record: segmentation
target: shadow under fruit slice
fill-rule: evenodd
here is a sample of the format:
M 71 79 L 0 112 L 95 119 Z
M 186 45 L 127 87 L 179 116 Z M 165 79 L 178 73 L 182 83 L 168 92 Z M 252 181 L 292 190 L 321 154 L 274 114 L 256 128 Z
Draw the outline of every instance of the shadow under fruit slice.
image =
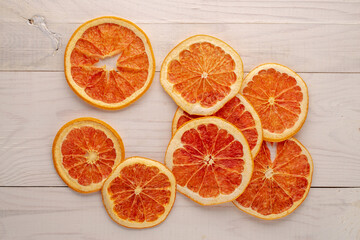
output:
M 160 81 L 165 91 L 171 96 L 178 106 L 188 113 L 198 115 L 210 115 L 219 110 L 222 106 L 239 92 L 243 77 L 243 65 L 240 56 L 228 45 L 224 42 L 211 36 L 203 35 L 196 35 L 185 40 L 176 46 L 165 58 L 161 68 Z
M 253 169 L 253 163 L 249 146 L 243 134 L 232 124 L 218 117 L 202 117 L 190 121 L 181 126 L 176 132 L 170 141 L 166 152 L 165 163 L 174 174 L 177 182 L 177 189 L 182 193 L 196 202 L 202 205 L 212 205 L 232 201 L 238 197 L 243 192 L 250 180 Z
M 299 141 L 293 138 L 277 143 L 269 143 L 263 142 L 261 149 L 254 161 L 254 171 L 249 184 L 241 196 L 233 202 L 240 209 L 256 217 L 268 220 L 277 219 L 286 216 L 295 210 L 305 199 L 310 189 L 312 179 L 313 167 L 313 162 L 309 153 L 306 149 Z M 276 144 L 276 155 L 272 162 L 268 144 Z
M 100 190 L 107 177 L 111 174 L 113 170 L 124 158 L 124 146 L 120 137 L 113 128 L 104 122 L 94 118 L 78 118 L 67 123 L 59 130 L 54 140 L 52 149 L 54 165 L 59 175 L 68 186 L 74 190 L 83 193 L 88 193 Z
M 89 21 L 80 26 L 73 34 L 67 45 L 64 58 L 65 74 L 68 83 L 74 92 L 81 98 L 92 105 L 101 108 L 112 110 L 119 109 L 127 106 L 138 99 L 149 87 L 152 81 L 155 70 L 155 62 L 151 45 L 149 40 L 144 32 L 134 24 L 124 19 L 113 17 L 101 17 Z M 100 60 L 116 56 L 119 55 L 117 60 L 115 69 L 107 69 L 103 66 L 100 67 L 95 65 Z
M 246 97 L 255 109 L 259 116 L 263 127 L 264 140 L 272 142 L 279 142 L 289 138 L 296 134 L 300 129 L 305 121 L 308 110 L 308 92 L 306 84 L 295 72 L 288 68 L 279 64 L 271 63 L 267 63 L 259 66 L 252 70 L 246 77 L 241 87 L 241 94 Z
M 261 122 L 259 117 L 254 109 L 250 103 L 249 103 L 242 95 L 238 94 L 228 102 L 218 111 L 211 116 L 219 117 L 228 121 L 238 128 L 244 135 L 249 145 L 251 151 L 252 157 L 255 157 L 259 151 L 262 143 L 263 138 Z M 193 119 L 201 117 L 196 115 L 191 115 L 178 108 L 174 116 L 172 123 L 172 134 L 174 134 L 178 128 L 187 122 Z
M 141 157 L 132 157 L 127 159 L 119 165 L 105 182 L 102 190 L 103 202 L 107 212 L 114 221 L 123 226 L 131 228 L 147 228 L 155 226 L 164 221 L 171 210 L 175 200 L 176 192 L 176 183 L 174 175 L 162 164 L 153 160 Z

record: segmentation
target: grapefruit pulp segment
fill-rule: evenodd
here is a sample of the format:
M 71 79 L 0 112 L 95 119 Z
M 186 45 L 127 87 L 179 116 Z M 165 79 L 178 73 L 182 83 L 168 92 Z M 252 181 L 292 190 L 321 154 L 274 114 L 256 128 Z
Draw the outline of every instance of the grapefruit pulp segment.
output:
M 262 122 L 264 136 L 264 140 L 274 142 L 279 142 L 289 138 L 297 133 L 305 121 L 308 109 L 308 92 L 305 82 L 293 71 L 286 67 L 279 64 L 270 63 L 261 65 L 252 70 L 246 77 L 240 91 L 249 101 L 253 106 L 257 112 Z
M 219 109 L 239 91 L 243 76 L 243 66 L 240 56 L 228 45 L 222 41 L 213 37 L 205 35 L 196 35 L 185 40 L 179 44 L 168 54 L 163 63 L 161 68 L 160 79 L 162 85 L 165 90 L 183 110 L 191 114 L 204 115 L 209 115 L 215 112 Z
M 252 156 L 255 157 L 260 149 L 262 141 L 262 131 L 261 122 L 259 117 L 254 109 L 250 103 L 249 103 L 242 95 L 238 94 L 228 102 L 218 111 L 211 116 L 219 117 L 228 121 L 237 127 L 244 135 L 250 147 Z M 178 108 L 174 116 L 172 124 L 172 134 L 174 134 L 178 128 L 187 122 L 193 119 L 201 117 L 196 115 L 191 115 Z
M 102 191 L 103 201 L 106 209 L 111 218 L 120 225 L 131 228 L 146 228 L 155 226 L 165 220 L 171 209 L 175 200 L 176 188 L 175 179 L 173 175 L 165 166 L 158 162 L 148 159 L 140 157 L 132 157 L 127 159 L 117 167 L 113 174 L 106 180 Z
M 280 218 L 286 216 L 295 210 L 304 200 L 309 192 L 312 178 L 313 164 L 310 154 L 300 142 L 294 138 L 277 143 L 276 149 L 277 153 L 273 162 L 270 158 L 270 152 L 266 142 L 264 142 L 258 155 L 254 160 L 254 172 L 249 184 L 244 192 L 233 202 L 238 208 L 250 214 L 260 218 L 270 220 Z
M 76 191 L 84 193 L 99 191 L 103 183 L 113 170 L 124 158 L 124 149 L 122 141 L 120 137 L 115 130 L 105 123 L 97 119 L 91 118 L 80 118 L 71 121 L 64 125 L 58 132 L 54 140 L 53 147 L 53 159 L 55 168 L 60 176 L 68 186 Z
M 71 38 L 66 48 L 64 60 L 65 62 L 65 76 L 70 86 L 79 97 L 91 104 L 98 107 L 106 109 L 119 109 L 124 107 L 135 101 L 147 90 L 151 83 L 155 69 L 155 62 L 150 42 L 144 32 L 134 24 L 126 20 L 114 17 L 101 17 L 87 22 L 80 26 L 75 32 Z M 98 61 L 119 55 L 115 69 L 106 70 L 106 66 L 97 67 Z
M 250 180 L 253 164 L 249 147 L 247 142 L 243 135 L 236 127 L 222 119 L 215 117 L 205 117 L 192 120 L 186 123 L 178 129 L 172 138 L 168 146 L 166 153 L 165 162 L 177 179 L 178 190 L 182 193 L 196 202 L 203 205 L 212 205 L 221 203 L 231 201 L 241 194 Z

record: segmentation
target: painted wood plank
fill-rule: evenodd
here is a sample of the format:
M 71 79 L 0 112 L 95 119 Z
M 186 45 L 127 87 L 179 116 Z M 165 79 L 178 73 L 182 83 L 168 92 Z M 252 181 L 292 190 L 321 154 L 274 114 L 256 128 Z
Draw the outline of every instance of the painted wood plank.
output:
M 155 74 L 154 82 L 147 93 L 132 105 L 122 110 L 111 112 L 98 109 L 91 106 L 84 102 L 75 95 L 68 86 L 62 72 L 1 72 L 0 77 L 0 186 L 60 186 L 64 185 L 54 170 L 51 155 L 51 147 L 54 136 L 61 126 L 74 118 L 88 116 L 99 118 L 107 122 L 115 128 L 123 138 L 126 151 L 126 157 L 137 155 L 155 159 L 162 162 L 171 134 L 171 121 L 177 106 L 163 90 L 159 82 L 159 73 Z M 360 150 L 359 146 L 360 138 L 360 100 L 359 95 L 360 89 L 359 74 L 301 73 L 308 86 L 310 95 L 310 105 L 308 119 L 296 137 L 305 145 L 313 156 L 315 167 L 314 173 L 313 186 L 360 186 Z
M 14 22 L 37 15 L 43 15 L 52 23 L 74 22 L 81 23 L 89 19 L 105 15 L 110 15 L 119 16 L 140 23 L 256 23 L 360 23 L 360 1 L 297 1 L 230 1 L 232 0 L 220 1 L 213 0 L 207 1 L 197 1 L 193 0 L 177 1 L 168 1 L 152 0 L 144 1 L 138 0 L 134 1 L 116 0 L 112 0 L 104 2 L 82 0 L 78 1 L 68 0 L 52 2 L 37 0 L 29 2 L 24 0 L 18 1 L 8 1 L 4 0 L 0 2 L 0 21 Z
M 167 239 L 204 239 L 208 240 L 223 239 L 303 239 L 316 240 L 360 239 L 360 189 L 338 189 L 334 188 L 326 189 L 312 189 L 303 204 L 290 215 L 282 219 L 271 221 L 260 220 L 240 211 L 231 203 L 208 207 L 200 206 L 178 193 L 172 212 L 164 222 L 156 227 L 142 230 L 127 229 L 116 224 L 108 216 L 102 205 L 100 194 L 82 195 L 74 192 L 68 188 L 0 188 L 0 235 L 2 239 L 28 239 L 32 240 L 53 239 L 89 239 L 93 240 L 122 238 L 123 239 L 156 239 L 160 240 Z
M 288 66 L 299 72 L 360 72 L 360 46 L 359 42 L 360 36 L 359 25 L 299 24 L 139 24 L 148 35 L 153 46 L 158 71 L 162 62 L 169 51 L 177 44 L 186 38 L 196 34 L 206 34 L 215 36 L 225 41 L 239 53 L 243 60 L 245 70 L 249 71 L 259 64 L 267 62 L 277 62 Z M 54 47 L 49 37 L 44 34 L 38 29 L 30 26 L 25 21 L 22 23 L 0 23 L 0 27 L 5 34 L 0 34 L 0 70 L 11 71 L 63 71 L 63 55 L 68 40 L 79 24 L 49 24 L 49 29 L 61 35 L 63 44 L 59 51 L 54 55 Z

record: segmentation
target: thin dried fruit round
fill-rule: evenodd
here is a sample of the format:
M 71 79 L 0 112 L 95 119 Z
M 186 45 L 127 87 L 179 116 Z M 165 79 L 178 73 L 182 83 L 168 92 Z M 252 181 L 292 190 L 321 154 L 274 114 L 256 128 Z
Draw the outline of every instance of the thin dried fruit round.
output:
M 175 200 L 176 192 L 176 183 L 174 175 L 162 164 L 153 160 L 141 157 L 132 157 L 127 159 L 117 167 L 113 174 L 105 181 L 102 191 L 103 201 L 105 208 L 109 215 L 116 223 L 129 228 L 147 228 L 155 226 L 164 221 L 170 212 Z
M 305 199 L 310 189 L 312 179 L 313 167 L 313 161 L 308 151 L 299 141 L 293 138 L 277 143 L 269 143 L 263 142 L 262 148 L 257 156 L 254 160 L 254 171 L 249 184 L 241 196 L 233 202 L 239 209 L 256 217 L 268 220 L 278 219 L 286 216 L 295 210 Z M 276 149 L 276 156 L 272 162 L 268 144 L 277 144 Z
M 270 63 L 258 66 L 247 75 L 241 88 L 241 94 L 245 96 L 256 110 L 261 120 L 263 129 L 264 140 L 272 142 L 279 142 L 289 138 L 296 134 L 300 129 L 305 121 L 308 110 L 308 92 L 306 84 L 295 72 L 288 68 L 279 64 Z
M 217 111 L 239 92 L 243 77 L 243 65 L 240 56 L 226 43 L 216 38 L 205 35 L 196 35 L 185 40 L 176 46 L 166 57 L 161 68 L 160 81 L 164 89 L 173 99 L 179 107 L 190 114 L 201 115 L 211 115 Z
M 52 149 L 54 166 L 59 175 L 68 186 L 77 192 L 88 193 L 100 190 L 103 183 L 113 170 L 124 158 L 124 147 L 121 138 L 113 128 L 104 122 L 94 118 L 78 118 L 67 123 L 59 130 L 54 140 Z
M 228 121 L 237 127 L 244 135 L 249 144 L 249 145 L 253 159 L 256 156 L 260 149 L 263 139 L 262 128 L 260 119 L 258 115 L 250 103 L 249 103 L 242 95 L 238 94 L 228 102 L 218 111 L 212 115 L 218 117 L 219 117 Z M 178 108 L 174 116 L 172 124 L 172 134 L 174 134 L 178 128 L 187 122 L 193 119 L 201 117 L 197 115 L 191 115 Z
M 173 173 L 177 181 L 178 190 L 185 195 L 201 205 L 211 205 L 218 204 L 235 200 L 244 190 L 249 182 L 253 171 L 253 163 L 249 146 L 243 134 L 232 124 L 218 117 L 202 117 L 187 122 L 176 131 L 169 144 L 166 152 L 165 163 Z
M 145 33 L 137 26 L 133 23 L 124 19 L 113 17 L 101 17 L 89 21 L 81 25 L 74 33 L 69 41 L 65 51 L 64 62 L 66 79 L 69 85 L 76 94 L 81 98 L 92 105 L 101 108 L 111 110 L 119 109 L 127 106 L 137 100 L 149 87 L 152 81 L 155 70 L 155 62 L 151 44 Z M 115 57 L 119 55 L 117 60 L 115 69 L 107 69 L 106 66 L 97 66 L 99 60 L 107 59 L 111 57 Z

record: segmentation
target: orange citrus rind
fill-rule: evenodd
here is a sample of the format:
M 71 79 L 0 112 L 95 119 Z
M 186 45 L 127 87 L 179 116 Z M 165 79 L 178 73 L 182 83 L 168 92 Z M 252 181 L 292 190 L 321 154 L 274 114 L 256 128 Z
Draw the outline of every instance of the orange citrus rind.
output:
M 314 166 L 312 158 L 310 154 L 306 148 L 296 139 L 295 138 L 291 138 L 285 141 L 292 141 L 296 143 L 301 149 L 301 154 L 305 156 L 306 156 L 308 162 L 309 168 L 309 172 L 306 177 L 307 181 L 307 185 L 305 190 L 301 198 L 293 202 L 292 206 L 286 210 L 280 213 L 274 213 L 266 215 L 260 213 L 254 209 L 250 207 L 245 207 L 238 202 L 239 199 L 241 199 L 242 195 L 236 200 L 232 201 L 236 207 L 244 212 L 249 214 L 255 217 L 266 220 L 273 220 L 285 217 L 294 211 L 301 205 L 308 195 L 311 186 L 312 180 L 313 170 Z M 276 173 L 273 174 L 276 175 Z M 295 187 L 297 186 L 292 186 Z
M 191 177 L 184 186 L 180 186 L 179 179 L 177 179 L 177 190 L 189 198 L 201 205 L 214 205 L 232 201 L 236 199 L 245 189 L 250 180 L 252 174 L 253 168 L 253 163 L 250 149 L 248 145 L 247 141 L 242 133 L 235 126 L 228 122 L 220 118 L 216 117 L 202 117 L 195 119 L 191 120 L 180 127 L 175 133 L 170 141 L 169 145 L 168 145 L 165 157 L 165 163 L 168 168 L 173 172 L 176 178 L 177 176 L 175 172 L 174 168 L 177 164 L 174 163 L 174 152 L 182 148 L 185 144 L 182 143 L 182 137 L 184 133 L 192 129 L 196 129 L 199 125 L 206 125 L 213 124 L 217 126 L 219 130 L 225 130 L 234 137 L 234 141 L 239 141 L 243 148 L 243 156 L 241 157 L 244 162 L 242 172 L 238 174 L 240 174 L 242 178 L 241 183 L 236 186 L 234 190 L 230 193 L 224 194 L 220 193 L 215 197 L 205 197 L 200 195 L 199 192 L 195 192 L 191 190 L 185 185 L 189 183 Z M 213 139 L 214 142 L 217 139 Z
M 103 203 L 107 212 L 111 219 L 120 225 L 129 228 L 148 228 L 153 227 L 161 223 L 166 219 L 172 208 L 176 197 L 176 181 L 174 176 L 168 168 L 164 165 L 159 162 L 147 158 L 135 156 L 126 159 L 119 165 L 105 182 L 102 189 L 102 195 Z M 158 169 L 160 174 L 164 174 L 168 178 L 170 186 L 162 188 L 171 192 L 168 202 L 165 207 L 164 213 L 159 216 L 155 221 L 146 221 L 146 220 L 142 222 L 138 221 L 133 221 L 126 219 L 120 217 L 114 210 L 116 206 L 115 201 L 111 199 L 110 192 L 110 187 L 112 182 L 121 175 L 121 172 L 124 168 L 134 166 L 135 164 L 139 164 L 144 165 L 147 167 L 154 167 Z M 147 209 L 150 210 L 145 201 L 142 201 L 143 209 Z M 137 194 L 137 188 L 135 188 L 134 194 Z
M 70 87 L 77 95 L 79 97 L 86 102 L 96 107 L 101 108 L 107 110 L 117 110 L 126 107 L 138 99 L 147 91 L 151 84 L 154 76 L 155 70 L 155 60 L 153 50 L 149 39 L 143 30 L 133 23 L 125 19 L 120 18 L 112 16 L 105 16 L 97 18 L 88 21 L 83 24 L 74 32 L 69 41 L 65 49 L 64 62 L 65 76 L 68 83 Z M 70 58 L 71 54 L 74 49 L 77 42 L 88 28 L 99 25 L 104 23 L 110 23 L 125 27 L 129 29 L 135 33 L 137 37 L 141 39 L 144 44 L 145 49 L 149 62 L 148 73 L 146 81 L 142 87 L 134 92 L 133 94 L 126 98 L 122 101 L 115 103 L 107 103 L 103 101 L 95 99 L 91 97 L 87 94 L 83 88 L 76 84 L 72 76 L 71 69 L 71 63 Z M 99 58 L 104 58 L 111 57 L 115 55 L 121 53 L 116 51 L 109 54 Z M 101 68 L 105 69 L 105 65 Z
M 290 138 L 296 134 L 300 130 L 306 119 L 308 111 L 309 98 L 308 94 L 308 90 L 306 84 L 303 80 L 297 73 L 285 66 L 275 63 L 267 63 L 259 66 L 252 70 L 245 78 L 241 87 L 240 93 L 244 95 L 250 102 L 252 104 L 262 120 L 263 130 L 263 137 L 265 141 L 274 142 L 280 142 Z M 246 93 L 246 88 L 249 88 L 249 83 L 253 82 L 253 77 L 257 75 L 260 71 L 270 69 L 274 69 L 282 74 L 286 74 L 290 77 L 293 77 L 296 81 L 296 86 L 300 87 L 300 93 L 302 93 L 302 99 L 299 103 L 299 107 L 300 113 L 293 113 L 298 115 L 298 119 L 291 127 L 287 127 L 284 131 L 278 132 L 272 131 L 268 129 L 264 121 L 269 121 L 269 117 L 265 115 L 263 120 L 262 118 L 262 114 L 258 106 L 266 104 L 266 100 L 270 103 L 269 105 L 277 104 L 276 97 L 270 96 L 266 96 L 270 98 L 262 99 L 263 103 L 259 104 L 254 102 L 254 100 L 259 99 L 258 96 L 251 96 Z M 288 120 L 280 118 L 282 124 L 287 124 Z M 297 101 L 296 99 L 287 99 L 288 102 Z M 287 109 L 281 108 L 291 113 L 292 109 Z M 260 90 L 263 92 L 265 90 Z
M 256 111 L 255 110 L 245 97 L 240 94 L 238 94 L 233 98 L 237 98 L 241 101 L 238 103 L 242 105 L 246 108 L 245 109 L 244 111 L 246 111 L 250 112 L 252 119 L 253 117 L 254 124 L 254 128 L 255 128 L 257 133 L 256 142 L 255 146 L 252 148 L 250 147 L 251 151 L 251 154 L 253 158 L 256 156 L 260 149 L 263 140 L 263 136 L 261 122 L 259 117 Z M 180 118 L 186 116 L 189 120 L 200 117 L 202 116 L 190 115 L 185 112 L 180 108 L 178 108 L 175 113 L 172 122 L 172 135 L 175 135 L 174 134 L 178 128 Z M 219 111 L 212 115 L 212 116 L 216 116 L 222 118 L 221 114 L 220 113 L 221 108 Z M 229 118 L 224 118 L 226 120 L 236 126 L 236 124 L 228 119 Z M 246 133 L 242 132 L 244 134 L 245 138 L 247 138 Z M 245 127 L 244 128 L 245 131 L 249 128 Z M 243 129 L 239 128 L 240 131 L 244 130 Z M 230 100 L 227 104 L 231 101 L 232 100 Z M 231 117 L 231 114 L 228 116 Z M 226 105 L 225 103 L 224 108 Z
M 106 178 L 103 178 L 101 182 L 97 183 L 92 183 L 86 186 L 79 184 L 78 180 L 70 176 L 68 170 L 64 166 L 62 162 L 64 157 L 61 149 L 63 141 L 65 140 L 69 132 L 74 129 L 84 127 L 91 127 L 95 129 L 104 132 L 108 138 L 113 142 L 114 148 L 116 152 L 116 156 L 113 167 L 114 168 L 124 159 L 125 153 L 124 146 L 121 138 L 117 132 L 108 124 L 98 119 L 87 117 L 75 119 L 65 124 L 58 132 L 53 142 L 52 151 L 54 167 L 61 178 L 70 188 L 78 192 L 83 193 L 89 193 L 94 192 L 100 190 Z
M 228 101 L 237 94 L 240 89 L 243 78 L 243 64 L 241 59 L 238 53 L 231 47 L 226 43 L 221 40 L 211 36 L 207 35 L 196 35 L 186 39 L 173 48 L 165 58 L 162 64 L 160 75 L 160 82 L 164 89 L 176 103 L 182 109 L 190 114 L 197 115 L 210 115 L 214 113 L 222 107 Z M 218 101 L 211 106 L 202 106 L 198 101 L 194 103 L 190 103 L 175 90 L 174 87 L 175 84 L 171 83 L 168 79 L 168 69 L 171 62 L 179 59 L 179 54 L 185 50 L 187 50 L 192 44 L 199 43 L 205 43 L 203 42 L 212 44 L 217 47 L 219 47 L 227 54 L 229 54 L 235 63 L 235 67 L 233 71 L 236 75 L 236 79 L 234 83 L 230 85 L 230 91 L 226 94 L 224 98 Z M 203 80 L 204 80 L 208 74 L 200 73 Z M 188 91 L 195 91 L 192 87 Z

